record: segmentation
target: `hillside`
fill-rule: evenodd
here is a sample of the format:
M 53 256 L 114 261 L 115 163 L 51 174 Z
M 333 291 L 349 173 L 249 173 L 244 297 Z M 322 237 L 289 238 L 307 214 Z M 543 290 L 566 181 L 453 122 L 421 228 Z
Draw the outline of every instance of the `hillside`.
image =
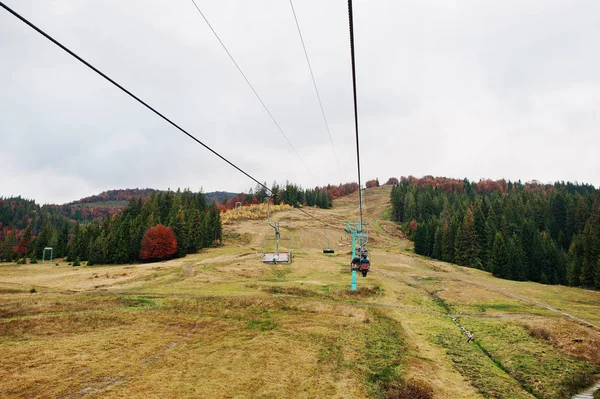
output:
M 45 205 L 45 207 L 52 209 L 56 212 L 73 220 L 84 222 L 101 219 L 109 215 L 121 214 L 131 198 L 145 198 L 161 190 L 149 189 L 137 189 L 131 189 L 109 190 L 96 195 L 87 197 L 62 205 Z M 237 195 L 237 193 L 226 192 L 222 191 L 216 191 L 214 192 L 204 193 L 207 203 L 210 204 L 213 202 L 221 203 L 226 199 Z
M 349 248 L 336 246 L 349 240 L 341 229 L 327 229 L 335 255 L 321 253 L 326 244 L 321 223 L 297 210 L 280 211 L 272 218 L 281 223 L 281 237 L 293 239 L 294 262 L 290 265 L 270 265 L 259 262 L 264 240 L 274 233 L 264 220 L 236 220 L 223 225 L 224 245 L 179 259 L 155 264 L 85 267 L 72 267 L 62 262 L 57 265 L 0 265 L 0 366 L 2 372 L 1 397 L 32 397 L 43 384 L 45 397 L 194 397 L 227 398 L 242 397 L 315 398 L 565 398 L 593 382 L 600 367 L 600 292 L 576 288 L 498 279 L 486 272 L 418 256 L 390 218 L 390 186 L 364 190 L 365 220 L 369 226 L 369 245 L 373 271 L 365 278 L 359 277 L 359 291 L 350 293 Z M 310 214 L 335 226 L 358 219 L 357 193 L 336 199 L 332 210 L 306 208 Z M 474 335 L 471 341 L 460 327 Z

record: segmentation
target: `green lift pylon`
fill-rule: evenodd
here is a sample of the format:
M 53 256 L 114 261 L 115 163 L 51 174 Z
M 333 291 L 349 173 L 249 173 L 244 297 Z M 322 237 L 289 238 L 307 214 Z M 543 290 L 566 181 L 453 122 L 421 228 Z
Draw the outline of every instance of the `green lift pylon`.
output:
M 352 234 L 352 261 L 357 257 L 356 248 L 356 243 L 360 240 L 357 240 L 358 236 L 362 233 L 360 223 L 354 222 L 345 222 L 345 232 Z M 350 290 L 357 290 L 357 271 L 352 267 L 352 272 L 351 285 Z

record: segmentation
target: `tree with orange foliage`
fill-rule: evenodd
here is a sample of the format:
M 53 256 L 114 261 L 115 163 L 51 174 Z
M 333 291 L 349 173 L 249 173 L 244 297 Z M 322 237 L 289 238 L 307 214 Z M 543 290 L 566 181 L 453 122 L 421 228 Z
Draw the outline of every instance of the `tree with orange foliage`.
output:
M 373 188 L 378 186 L 377 181 L 374 179 L 366 182 L 365 186 L 367 187 L 365 188 Z
M 143 238 L 141 247 L 140 256 L 143 261 L 161 260 L 164 259 L 169 258 L 177 252 L 177 241 L 175 235 L 171 229 L 163 225 L 159 224 L 147 230 Z

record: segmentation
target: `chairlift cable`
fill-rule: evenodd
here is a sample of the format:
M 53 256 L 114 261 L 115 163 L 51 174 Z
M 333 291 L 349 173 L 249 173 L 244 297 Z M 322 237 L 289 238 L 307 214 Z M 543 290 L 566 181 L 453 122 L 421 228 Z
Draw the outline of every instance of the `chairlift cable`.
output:
M 0 1 L 0 6 L 34 30 L 93 71 L 115 86 L 158 116 L 199 144 L 225 162 L 249 178 L 270 193 L 273 191 L 251 175 L 217 152 L 163 114 L 137 96 L 81 57 L 37 26 L 5 4 L 4 2 Z M 300 208 L 295 208 L 310 217 L 332 228 L 339 228 L 335 226 L 324 222 L 320 219 Z
M 204 143 L 154 108 L 108 76 L 51 36 L 2 2 L 0 0 L 0 6 L 16 17 L 50 41 L 92 70 L 134 99 L 167 122 L 177 129 L 227 163 L 234 168 L 270 192 L 271 190 L 255 178 Z
M 219 36 L 197 4 L 195 0 L 191 0 L 198 12 L 202 17 L 216 38 L 231 60 L 246 82 L 271 119 L 288 143 L 303 165 L 315 182 L 317 181 L 316 177 L 308 167 L 302 158 L 273 115 L 262 99 L 231 54 Z
M 352 0 L 348 0 L 349 27 L 350 35 L 351 62 L 352 66 L 353 97 L 355 130 L 356 143 L 357 165 L 358 174 L 359 194 L 360 225 L 360 230 L 362 230 L 363 218 L 362 196 L 361 181 L 360 159 L 359 142 L 358 116 L 357 105 L 357 93 L 356 76 L 355 59 L 354 36 L 353 15 Z
M 296 25 L 302 45 L 312 80 L 325 125 L 333 151 L 338 167 L 341 177 L 342 171 L 341 166 L 339 160 L 332 138 L 331 133 L 324 109 L 318 88 L 316 82 L 312 68 L 307 51 L 303 38 L 297 17 L 293 4 L 292 0 L 290 0 L 290 4 L 293 14 Z

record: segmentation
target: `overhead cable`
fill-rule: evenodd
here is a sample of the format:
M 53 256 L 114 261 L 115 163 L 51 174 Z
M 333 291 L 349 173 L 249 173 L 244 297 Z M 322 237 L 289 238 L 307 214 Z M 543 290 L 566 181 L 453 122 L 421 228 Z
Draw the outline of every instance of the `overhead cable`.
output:
M 271 194 L 272 190 L 248 173 L 201 141 L 184 129 L 131 92 L 108 76 L 51 36 L 21 15 L 6 5 L 4 2 L 0 1 L 0 6 L 60 48 L 105 79 L 154 113 L 180 131 L 199 144 L 240 172 L 252 180 Z M 295 208 L 312 218 L 331 227 L 336 227 L 322 221 L 320 219 L 300 208 Z
M 293 14 L 296 25 L 302 45 L 312 80 L 325 125 L 333 151 L 338 167 L 341 176 L 342 171 L 338 156 L 332 139 L 331 133 L 324 109 L 314 75 L 307 51 L 303 38 L 297 17 L 293 4 L 292 0 L 290 0 L 290 4 Z
M 254 94 L 274 123 L 280 132 L 284 137 L 296 155 L 315 182 L 316 180 L 314 175 L 308 167 L 277 121 L 273 115 L 259 95 L 229 51 L 212 26 L 204 14 L 200 9 L 195 0 L 191 0 L 195 7 L 206 23 L 229 57 L 248 85 L 251 89 Z
M 177 129 L 224 161 L 268 191 L 272 192 L 268 187 L 217 152 L 201 141 L 167 117 L 145 102 L 102 72 L 68 48 L 28 20 L 9 7 L 0 0 L 0 6 L 16 17 L 66 52 L 95 72 L 150 110 Z
M 353 13 L 352 4 L 352 0 L 348 0 L 349 27 L 350 35 L 351 60 L 352 68 L 353 95 L 354 111 L 355 132 L 356 142 L 357 166 L 358 173 L 359 195 L 360 223 L 360 229 L 362 232 L 363 217 L 361 175 L 360 162 L 359 139 L 358 119 L 357 102 L 357 91 L 356 78 L 355 61 L 354 38 Z

